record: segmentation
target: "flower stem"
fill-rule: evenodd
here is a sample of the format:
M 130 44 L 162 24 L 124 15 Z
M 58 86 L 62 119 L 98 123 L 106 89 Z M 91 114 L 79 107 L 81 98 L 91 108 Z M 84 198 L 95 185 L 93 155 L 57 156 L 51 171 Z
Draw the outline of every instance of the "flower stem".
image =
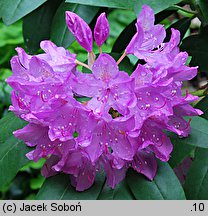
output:
M 117 65 L 119 65 L 120 63 L 126 56 L 127 55 L 125 51 L 119 59 L 118 58 Z
M 177 9 L 187 13 L 195 15 L 199 13 L 195 11 L 191 11 L 177 5 L 173 5 L 171 8 Z
M 75 63 L 78 65 L 80 65 L 90 70 L 91 70 L 89 66 L 86 64 L 77 60 L 75 60 Z
M 89 55 L 91 59 L 92 65 L 94 63 L 95 59 L 94 53 L 93 52 L 89 52 Z
M 102 47 L 100 46 L 98 46 L 99 52 L 101 55 L 102 51 Z

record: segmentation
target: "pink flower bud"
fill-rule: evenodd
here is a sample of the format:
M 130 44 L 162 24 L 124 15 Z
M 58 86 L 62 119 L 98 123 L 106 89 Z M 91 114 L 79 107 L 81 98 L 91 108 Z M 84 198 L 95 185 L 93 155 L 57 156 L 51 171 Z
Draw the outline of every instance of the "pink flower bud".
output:
M 101 46 L 105 41 L 108 37 L 109 33 L 109 24 L 107 19 L 105 13 L 103 13 L 98 17 L 94 30 L 94 38 L 98 46 Z
M 93 41 L 92 32 L 90 28 L 86 22 L 81 18 L 79 16 L 72 12 L 67 11 L 66 14 L 66 22 L 69 29 L 75 37 L 79 44 L 85 49 L 89 52 L 93 51 L 92 50 Z

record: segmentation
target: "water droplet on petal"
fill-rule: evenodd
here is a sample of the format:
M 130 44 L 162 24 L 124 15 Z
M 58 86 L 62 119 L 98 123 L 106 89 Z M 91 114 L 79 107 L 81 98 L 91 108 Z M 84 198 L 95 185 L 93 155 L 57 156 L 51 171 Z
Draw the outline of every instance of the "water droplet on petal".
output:
M 146 104 L 145 109 L 149 109 L 150 108 L 150 104 Z
M 176 90 L 175 89 L 171 91 L 171 95 L 174 96 L 176 94 Z
M 147 91 L 146 94 L 148 96 L 150 96 L 150 92 Z
M 142 101 L 142 97 L 140 97 L 136 98 L 140 101 Z

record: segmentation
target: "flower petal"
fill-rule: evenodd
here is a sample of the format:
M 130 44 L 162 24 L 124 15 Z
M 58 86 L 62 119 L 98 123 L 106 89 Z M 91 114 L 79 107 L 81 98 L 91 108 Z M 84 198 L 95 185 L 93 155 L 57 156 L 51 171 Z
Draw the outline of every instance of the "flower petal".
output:
M 132 165 L 133 169 L 134 169 L 139 173 L 141 173 L 147 177 L 148 179 L 153 180 L 154 176 L 155 177 L 157 169 L 157 162 L 155 157 L 152 153 L 148 153 L 144 151 L 140 150 L 142 151 L 138 151 L 133 160 Z
M 96 61 L 94 63 L 92 69 L 92 71 L 95 77 L 99 80 L 101 80 L 105 82 L 109 82 L 109 81 L 117 76 L 119 72 L 118 67 L 115 60 L 109 55 L 107 54 L 100 54 Z

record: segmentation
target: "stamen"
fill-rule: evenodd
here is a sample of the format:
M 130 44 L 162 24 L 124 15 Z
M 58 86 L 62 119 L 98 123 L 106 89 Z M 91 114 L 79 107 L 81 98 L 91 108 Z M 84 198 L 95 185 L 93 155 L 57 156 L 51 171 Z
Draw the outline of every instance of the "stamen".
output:
M 163 105 L 159 107 L 160 106 L 154 106 L 154 108 L 161 109 L 165 106 L 167 102 L 165 97 L 164 102 L 164 104 Z
M 188 97 L 189 91 L 187 88 L 186 91 L 185 99 Z
M 42 157 L 45 158 L 46 158 L 47 154 L 46 156 L 46 151 L 43 147 L 42 149 Z
M 125 132 L 120 130 L 119 131 L 120 134 L 125 135 Z
M 127 56 L 126 52 L 124 52 L 117 62 L 117 65 L 119 65 L 122 60 Z
M 90 176 L 89 172 L 87 172 L 87 177 L 89 182 L 92 183 L 94 182 L 95 176 L 96 175 L 92 174 L 92 179 Z
M 190 126 L 190 124 L 192 120 L 192 118 L 189 118 L 189 119 L 186 126 L 183 130 L 185 130 L 189 128 Z
M 48 102 L 48 100 L 46 100 L 44 95 L 43 91 L 41 91 L 40 96 L 43 102 Z
M 107 154 L 108 152 L 108 146 L 105 144 L 104 148 L 105 146 L 104 150 L 104 153 Z
M 49 169 L 49 168 L 47 164 L 45 163 L 44 165 L 48 173 Z
M 162 135 L 161 144 L 157 144 L 155 143 L 157 147 L 162 147 L 165 141 L 165 135 L 164 134 Z

